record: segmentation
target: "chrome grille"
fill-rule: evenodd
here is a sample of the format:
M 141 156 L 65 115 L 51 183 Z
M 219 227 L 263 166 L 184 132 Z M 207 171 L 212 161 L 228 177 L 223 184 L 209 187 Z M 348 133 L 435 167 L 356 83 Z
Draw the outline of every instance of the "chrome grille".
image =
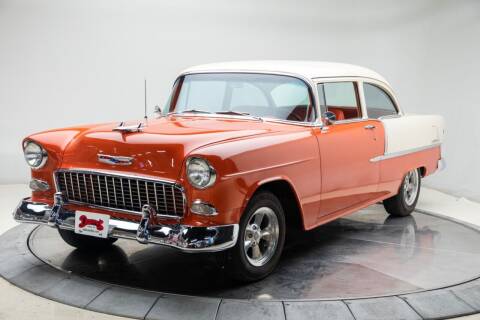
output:
M 77 170 L 59 170 L 55 172 L 56 183 L 58 191 L 62 192 L 68 202 L 90 205 L 112 209 L 140 213 L 143 205 L 148 204 L 156 209 L 158 215 L 167 216 L 182 217 L 184 212 L 184 195 L 182 189 L 178 186 L 174 184 L 151 179 L 110 174 Z

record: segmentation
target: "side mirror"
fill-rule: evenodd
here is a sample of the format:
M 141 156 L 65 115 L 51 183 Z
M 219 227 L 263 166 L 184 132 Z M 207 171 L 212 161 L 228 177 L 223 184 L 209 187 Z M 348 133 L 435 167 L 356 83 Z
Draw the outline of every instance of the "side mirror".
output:
M 160 107 L 157 104 L 154 108 L 154 114 L 158 117 L 160 117 L 162 115 L 162 111 Z
M 332 111 L 328 111 L 324 113 L 324 117 L 327 124 L 330 124 L 336 121 L 336 117 L 335 113 L 331 112 Z

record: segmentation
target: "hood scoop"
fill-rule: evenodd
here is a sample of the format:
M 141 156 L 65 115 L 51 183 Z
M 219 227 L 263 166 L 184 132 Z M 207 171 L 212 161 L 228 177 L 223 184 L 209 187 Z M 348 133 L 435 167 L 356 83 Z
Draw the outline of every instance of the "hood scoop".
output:
M 139 123 L 138 125 L 133 125 L 125 126 L 125 122 L 121 122 L 118 126 L 112 129 L 112 131 L 116 131 L 124 133 L 140 132 L 142 131 L 143 123 Z

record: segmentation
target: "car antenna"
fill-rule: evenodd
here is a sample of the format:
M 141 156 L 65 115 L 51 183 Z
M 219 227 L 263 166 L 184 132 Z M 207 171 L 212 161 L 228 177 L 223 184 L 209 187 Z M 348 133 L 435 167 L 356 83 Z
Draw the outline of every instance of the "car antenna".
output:
M 145 77 L 144 82 L 144 114 L 145 124 L 146 124 L 148 119 L 147 114 L 147 81 Z

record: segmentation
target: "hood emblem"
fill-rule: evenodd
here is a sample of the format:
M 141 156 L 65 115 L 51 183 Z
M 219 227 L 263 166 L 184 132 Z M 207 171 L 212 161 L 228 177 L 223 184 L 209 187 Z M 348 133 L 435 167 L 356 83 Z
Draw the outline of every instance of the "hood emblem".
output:
M 124 122 L 121 122 L 118 126 L 112 129 L 112 131 L 118 131 L 124 133 L 141 132 L 144 125 L 141 123 L 137 124 L 139 125 L 133 125 L 127 126 L 126 127 Z
M 130 165 L 134 162 L 132 157 L 120 156 L 116 156 L 101 154 L 97 154 L 97 158 L 99 162 L 112 165 Z

